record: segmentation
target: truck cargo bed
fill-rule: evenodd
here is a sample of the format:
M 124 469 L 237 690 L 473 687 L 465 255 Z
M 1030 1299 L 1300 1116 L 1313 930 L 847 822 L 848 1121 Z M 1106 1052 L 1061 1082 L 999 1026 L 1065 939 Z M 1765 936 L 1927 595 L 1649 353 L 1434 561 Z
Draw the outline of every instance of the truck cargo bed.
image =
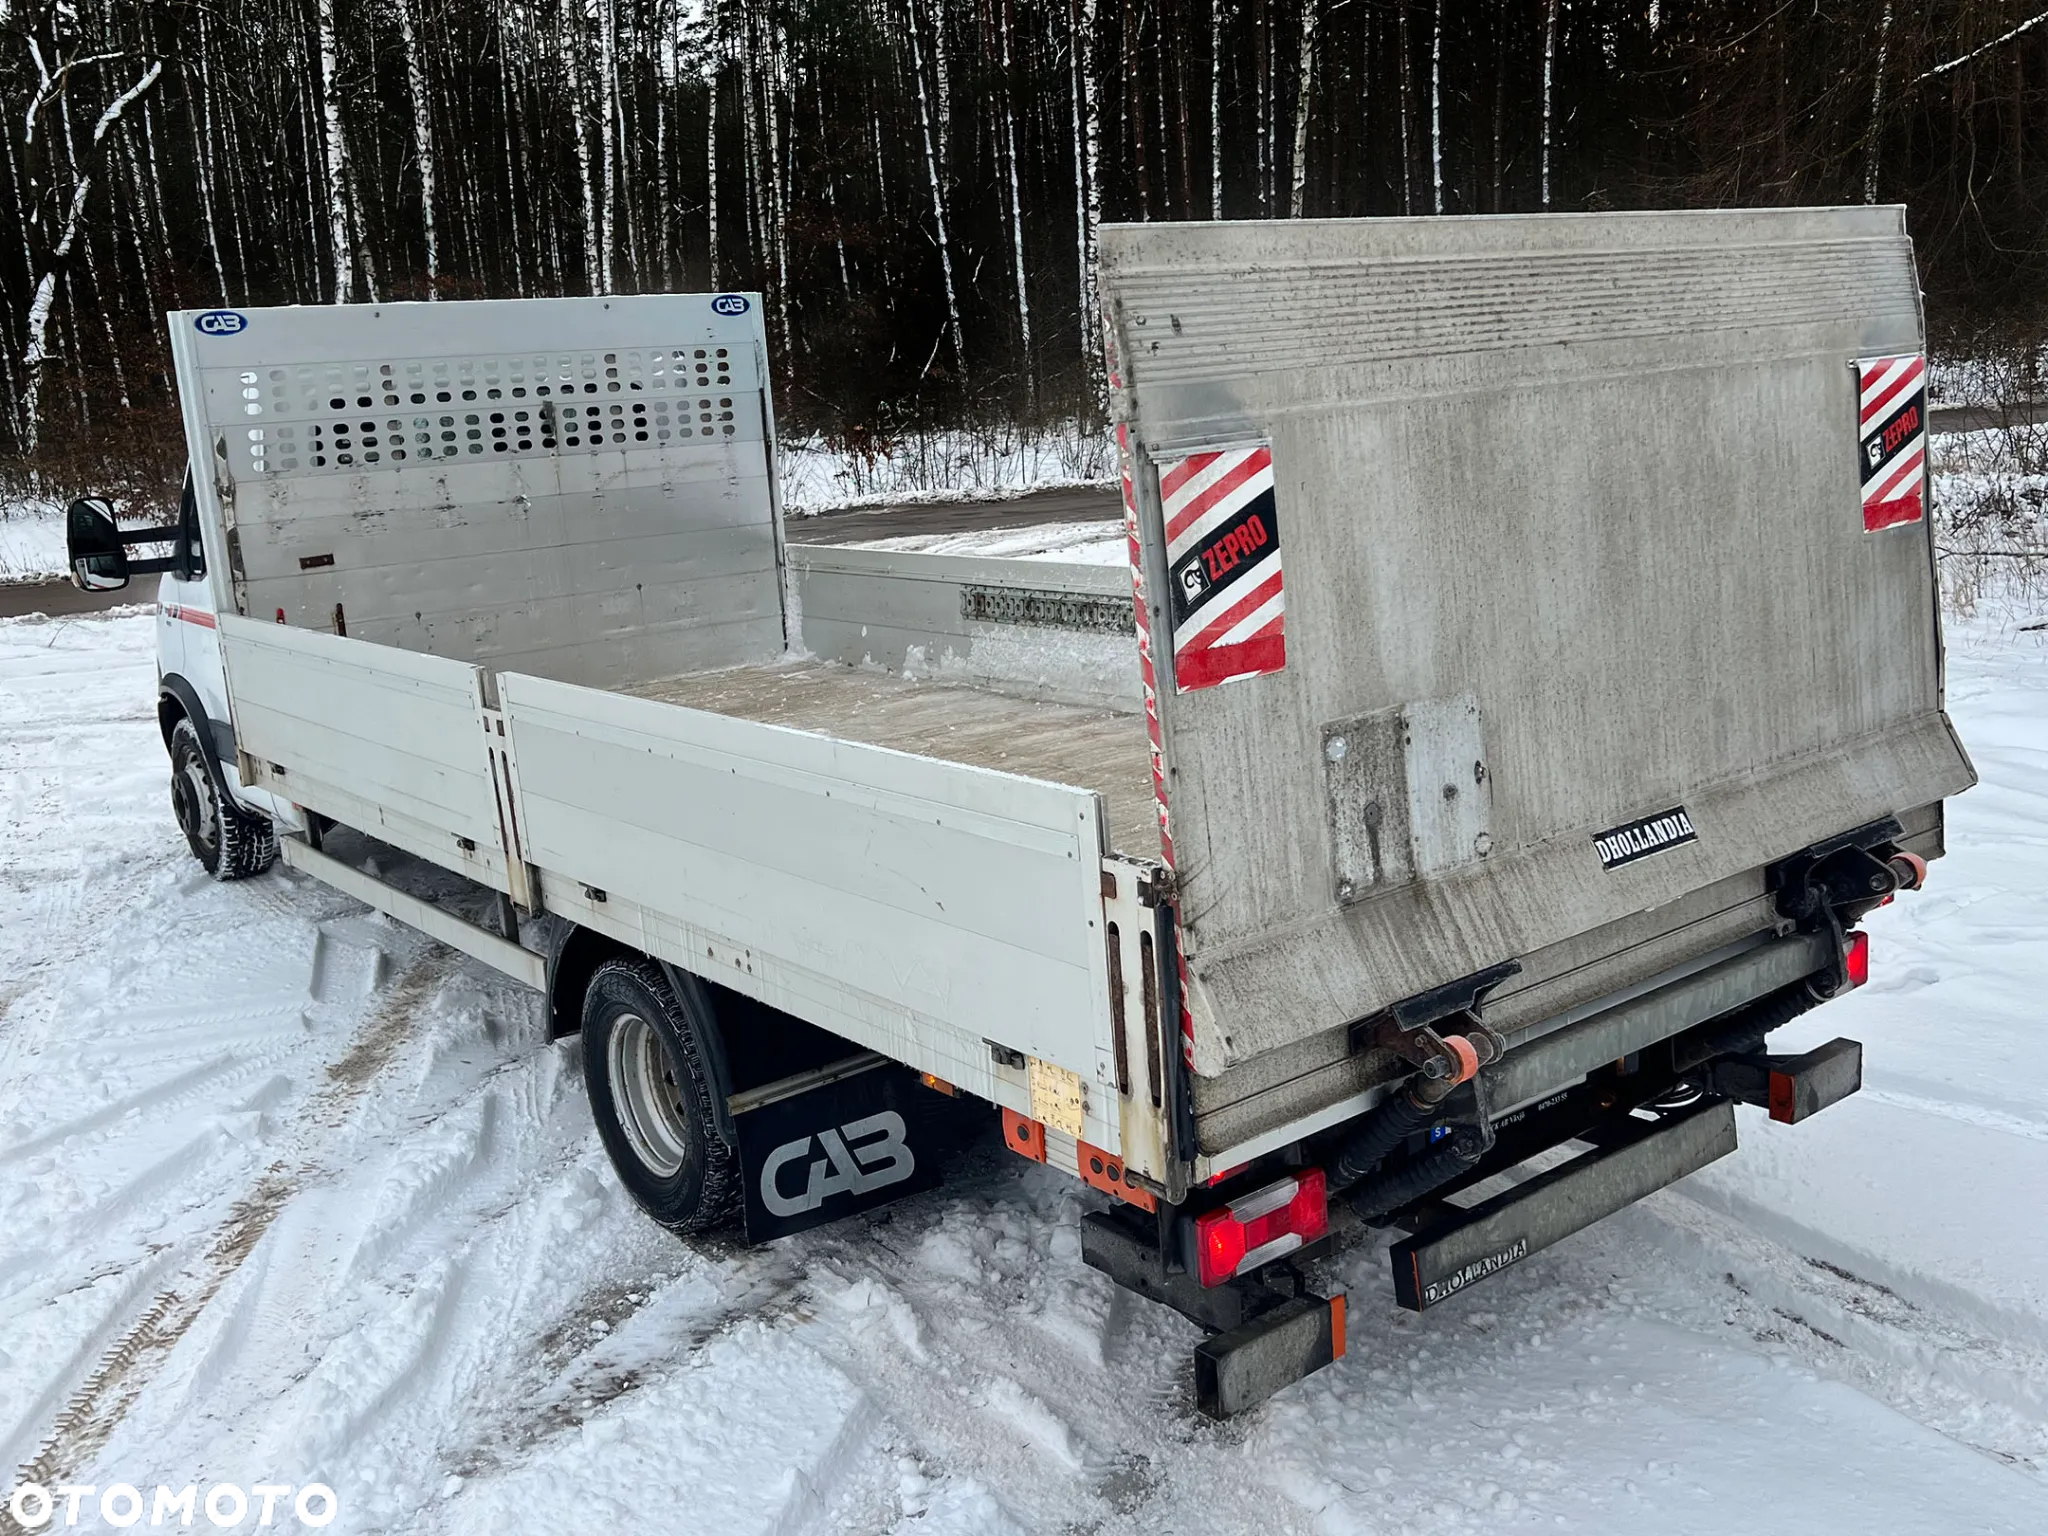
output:
M 991 690 L 938 681 L 912 681 L 895 674 L 831 663 L 810 662 L 739 667 L 636 684 L 619 690 L 634 696 L 1087 789 L 1103 796 L 1112 850 L 1140 857 L 1157 856 L 1157 818 L 1144 719 L 1128 712 L 1014 697 Z

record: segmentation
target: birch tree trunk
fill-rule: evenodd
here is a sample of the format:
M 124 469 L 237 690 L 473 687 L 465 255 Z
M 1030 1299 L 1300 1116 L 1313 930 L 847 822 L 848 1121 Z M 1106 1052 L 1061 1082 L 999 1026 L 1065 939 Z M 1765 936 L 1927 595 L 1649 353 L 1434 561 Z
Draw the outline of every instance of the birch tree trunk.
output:
M 350 213 L 347 188 L 348 160 L 342 125 L 337 80 L 339 65 L 334 22 L 334 0 L 315 0 L 321 79 L 325 161 L 328 186 L 328 216 L 331 224 L 335 304 L 352 302 L 354 293 L 354 263 L 350 237 Z
M 368 237 L 368 222 L 363 211 L 360 181 L 352 174 L 347 178 L 348 204 L 353 249 L 358 253 L 365 296 L 368 302 L 375 303 L 380 301 L 375 255 Z
M 128 388 L 122 353 L 113 328 L 111 308 L 89 237 L 80 244 L 86 267 L 87 278 L 91 286 L 99 315 L 119 404 L 124 411 L 132 409 L 133 401 Z M 76 287 L 73 283 L 73 307 L 74 315 L 77 307 Z
M 1551 173 L 1553 134 L 1553 80 L 1558 18 L 1561 0 L 1547 0 L 1541 92 L 1540 189 L 1540 207 L 1546 211 L 1551 207 L 1552 181 Z
M 214 177 L 212 144 L 213 134 L 209 87 L 188 68 L 185 72 L 187 98 L 196 98 L 201 104 L 200 130 L 196 136 L 197 158 L 197 179 L 201 196 L 201 209 L 207 242 L 214 266 L 220 302 L 224 307 L 233 304 L 220 243 L 213 199 L 212 184 Z
M 318 254 L 322 224 L 321 202 L 325 178 L 309 173 L 305 178 L 307 206 L 306 241 L 311 279 L 305 291 L 309 301 L 318 302 L 322 290 Z M 303 92 L 305 114 L 301 138 L 308 169 L 317 155 L 325 156 L 320 105 L 313 85 L 317 67 L 308 69 Z M 332 212 L 334 205 L 330 200 L 328 219 L 330 230 L 328 255 L 331 264 L 337 252 L 346 259 L 346 241 L 337 231 L 344 222 Z M 309 50 L 308 63 L 311 67 L 315 62 Z
M 1209 88 L 1210 177 L 1210 218 L 1219 221 L 1223 218 L 1223 149 L 1221 88 L 1226 0 L 1210 0 L 1210 65 Z
M 172 308 L 180 304 L 177 267 L 172 259 L 173 245 L 162 198 L 162 180 L 156 155 L 153 104 L 147 97 L 140 102 L 142 155 L 150 171 L 144 185 L 143 206 L 154 222 L 154 232 L 166 289 Z M 122 141 L 124 151 L 134 154 L 133 135 L 123 134 Z M 157 332 L 152 324 L 152 335 Z
M 784 356 L 790 351 L 790 296 L 785 239 L 786 213 L 785 199 L 788 179 L 781 161 L 779 85 L 781 51 L 772 46 L 774 39 L 771 30 L 768 71 L 764 88 L 768 170 L 767 189 L 769 229 L 774 270 L 774 307 L 779 326 Z
M 1489 212 L 1502 213 L 1502 184 L 1503 164 L 1502 151 L 1504 98 L 1505 50 L 1500 19 L 1496 16 L 1494 34 L 1493 89 L 1491 131 L 1490 179 Z
M 1270 213 L 1272 199 L 1272 109 L 1270 27 L 1270 0 L 1255 0 L 1253 19 L 1254 47 L 1256 135 L 1256 182 L 1260 214 Z
M 1145 125 L 1138 61 L 1140 20 L 1136 0 L 1123 0 L 1122 52 L 1128 138 L 1136 181 L 1137 213 L 1140 220 L 1149 220 L 1152 215 L 1151 185 L 1147 160 Z
M 1879 174 L 1885 82 L 1893 17 L 1893 0 L 1885 0 L 1881 18 L 1879 40 L 1873 82 L 1871 107 L 1866 131 L 1863 185 L 1863 199 L 1866 204 L 1875 204 Z
M 756 47 L 756 23 L 749 15 L 740 42 L 739 57 L 745 225 L 749 241 L 749 256 L 755 261 L 765 261 L 768 249 L 760 171 L 760 132 L 758 126 Z
M 1444 190 L 1441 118 L 1441 67 L 1443 20 L 1443 0 L 1436 0 L 1433 22 L 1430 89 L 1431 101 L 1432 212 L 1440 216 L 1444 211 Z
M 428 89 L 417 33 L 416 0 L 396 0 L 409 91 L 413 108 L 413 132 L 421 194 L 428 300 L 438 299 L 439 256 L 435 206 L 436 177 Z
M 669 146 L 669 107 L 675 96 L 679 76 L 674 17 L 666 0 L 659 9 L 657 24 L 660 38 L 655 99 L 655 151 L 657 211 L 654 286 L 666 289 L 674 280 L 672 249 L 672 210 L 674 205 Z
M 615 291 L 618 167 L 617 127 L 619 106 L 616 54 L 616 16 L 614 0 L 598 0 L 600 68 L 602 72 L 598 103 L 601 109 L 600 142 L 602 161 L 601 214 L 599 258 L 600 282 L 599 292 L 609 294 Z
M 1320 16 L 1319 0 L 1303 0 L 1297 66 L 1297 87 L 1293 128 L 1289 218 L 1302 218 L 1307 172 L 1308 133 L 1312 94 L 1316 39 Z
M 1099 320 L 1095 264 L 1096 234 L 1101 218 L 1099 149 L 1100 131 L 1092 50 L 1098 0 L 1074 0 L 1072 47 L 1073 74 L 1080 345 L 1086 378 L 1099 401 L 1102 387 L 1103 343 Z
M 1009 87 L 1012 77 L 1012 35 L 1014 19 L 1012 0 L 1002 0 L 1000 19 L 1000 56 L 1004 82 L 1003 105 L 1004 148 L 1008 171 L 1016 298 L 1027 412 L 1035 417 L 1036 397 L 1031 326 L 1026 276 L 1023 218 L 1016 145 L 1014 104 Z
M 967 376 L 964 342 L 954 281 L 952 261 L 929 97 L 926 87 L 922 53 L 913 0 L 905 0 L 904 12 L 912 50 L 924 144 L 948 315 L 948 327 L 959 375 L 963 382 Z
M 842 297 L 850 305 L 853 301 L 853 289 L 846 252 L 843 227 L 841 223 L 836 170 L 828 163 L 826 178 L 827 206 L 833 225 L 835 251 L 842 288 Z M 815 97 L 820 148 L 823 152 L 828 142 L 822 71 L 814 77 Z
M 1158 29 L 1150 55 L 1153 67 L 1150 71 L 1140 70 L 1139 77 L 1141 88 L 1148 74 L 1154 84 L 1153 98 L 1155 114 L 1157 185 L 1160 211 L 1171 218 L 1170 138 L 1166 103 L 1168 75 L 1161 56 L 1164 49 L 1164 22 L 1162 17 L 1157 20 Z M 1141 48 L 1143 37 L 1143 15 L 1141 11 L 1140 26 Z
M 1413 117 L 1412 55 L 1408 25 L 1408 0 L 1400 0 L 1398 11 L 1398 56 L 1402 211 L 1404 215 L 1413 215 L 1413 159 L 1410 137 L 1410 128 Z
M 1171 51 L 1174 69 L 1177 114 L 1176 120 L 1179 186 L 1179 216 L 1184 219 L 1194 218 L 1195 203 L 1193 185 L 1191 130 L 1188 97 L 1188 58 L 1191 42 L 1188 29 L 1184 24 L 1179 27 L 1175 43 Z
M 503 9 L 495 9 L 493 16 L 499 63 L 498 77 L 500 112 L 504 131 L 501 139 L 504 155 L 506 179 L 506 206 L 511 238 L 510 247 L 514 295 L 522 297 L 528 292 L 525 277 L 525 258 L 519 218 L 519 176 L 514 159 L 514 141 L 518 136 L 512 105 L 511 81 L 513 66 L 506 45 L 505 23 Z
M 706 178 L 707 250 L 710 288 L 720 288 L 719 232 L 719 204 L 718 109 L 721 66 L 724 44 L 719 0 L 709 0 L 705 10 L 708 38 L 704 83 L 706 92 Z
M 937 112 L 936 124 L 939 168 L 941 176 L 946 186 L 951 189 L 953 164 L 950 61 L 946 32 L 944 0 L 931 0 L 931 17 Z
M 594 294 L 607 293 L 607 268 L 599 244 L 597 201 L 593 181 L 586 118 L 586 102 L 577 40 L 569 30 L 569 6 L 564 2 L 558 16 L 561 51 L 565 75 L 567 106 L 571 121 L 581 203 L 585 282 Z
M 67 272 L 76 251 L 92 186 L 105 152 L 103 146 L 108 132 L 118 124 L 128 107 L 152 89 L 162 74 L 161 61 L 152 62 L 139 79 L 113 100 L 95 123 L 87 156 L 72 166 L 76 178 L 60 233 L 35 281 L 24 330 L 21 428 L 24 452 L 32 455 L 39 445 L 42 375 L 49 358 L 48 329 Z M 33 114 L 28 125 L 32 137 Z

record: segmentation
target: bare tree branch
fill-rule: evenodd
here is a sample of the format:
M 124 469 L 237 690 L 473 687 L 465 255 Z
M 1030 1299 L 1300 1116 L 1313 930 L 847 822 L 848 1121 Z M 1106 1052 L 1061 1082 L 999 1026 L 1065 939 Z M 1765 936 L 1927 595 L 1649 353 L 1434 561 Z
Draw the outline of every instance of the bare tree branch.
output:
M 1959 56 L 1926 71 L 1916 77 L 1916 83 L 1948 73 L 1982 55 L 1998 48 L 2048 21 L 2048 11 L 2044 11 L 1995 38 Z

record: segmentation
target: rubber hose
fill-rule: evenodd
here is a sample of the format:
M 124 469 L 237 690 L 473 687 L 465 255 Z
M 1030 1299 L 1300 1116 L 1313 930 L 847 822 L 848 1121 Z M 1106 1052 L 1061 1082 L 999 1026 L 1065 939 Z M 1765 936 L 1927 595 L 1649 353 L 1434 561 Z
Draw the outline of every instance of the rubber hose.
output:
M 1406 1089 L 1391 1093 L 1374 1111 L 1359 1133 L 1346 1143 L 1327 1168 L 1328 1188 L 1338 1192 L 1362 1180 L 1403 1139 L 1426 1126 L 1436 1115 L 1438 1107 L 1418 1105 Z
M 1363 1219 L 1372 1221 L 1409 1204 L 1472 1167 L 1475 1160 L 1459 1144 L 1457 1139 L 1450 1139 L 1410 1162 L 1366 1182 L 1351 1196 L 1352 1204 Z

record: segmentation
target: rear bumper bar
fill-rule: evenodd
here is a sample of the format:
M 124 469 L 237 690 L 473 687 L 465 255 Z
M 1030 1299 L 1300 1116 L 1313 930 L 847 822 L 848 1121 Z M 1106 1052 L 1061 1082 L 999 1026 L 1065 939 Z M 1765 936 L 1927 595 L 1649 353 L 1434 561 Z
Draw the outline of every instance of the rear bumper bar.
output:
M 1390 1251 L 1398 1304 L 1418 1312 L 1454 1296 L 1469 1285 L 1509 1267 L 1736 1150 L 1734 1105 L 1724 1099 L 1660 1120 L 1625 1120 L 1601 1135 L 1602 1144 L 1566 1164 L 1463 1211 L 1449 1212 Z

